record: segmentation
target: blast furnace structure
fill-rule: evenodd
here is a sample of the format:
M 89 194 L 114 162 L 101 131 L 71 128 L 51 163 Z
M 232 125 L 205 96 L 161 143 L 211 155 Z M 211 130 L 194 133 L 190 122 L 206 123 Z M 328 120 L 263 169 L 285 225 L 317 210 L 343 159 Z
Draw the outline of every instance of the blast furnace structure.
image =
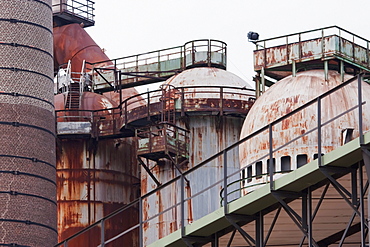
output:
M 61 7 L 56 17 L 54 37 L 55 57 L 59 69 L 55 82 L 57 126 L 58 209 L 59 245 L 77 246 L 85 243 L 98 246 L 198 246 L 348 246 L 368 244 L 367 202 L 368 176 L 370 169 L 369 135 L 368 76 L 370 69 L 369 41 L 336 26 L 309 31 L 255 42 L 254 61 L 256 93 L 241 79 L 226 71 L 226 43 L 215 40 L 195 40 L 180 46 L 113 60 L 108 59 L 80 26 L 61 13 L 66 9 Z M 157 90 L 139 93 L 133 87 L 161 81 L 165 82 Z M 276 44 L 276 39 L 284 39 L 284 44 L 268 46 L 270 42 Z M 81 37 L 85 42 L 72 42 L 77 37 Z

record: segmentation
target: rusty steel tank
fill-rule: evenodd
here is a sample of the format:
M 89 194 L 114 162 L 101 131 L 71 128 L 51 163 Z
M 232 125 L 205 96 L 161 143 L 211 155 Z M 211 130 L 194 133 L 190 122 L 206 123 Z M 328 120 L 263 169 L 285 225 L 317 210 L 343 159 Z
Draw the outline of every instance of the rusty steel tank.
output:
M 65 105 L 67 94 L 63 93 L 55 95 L 56 111 L 63 110 L 57 113 L 57 121 L 70 123 L 82 121 L 90 122 L 94 136 L 75 135 L 65 136 L 60 135 L 57 144 L 57 177 L 58 223 L 59 241 L 63 240 L 130 202 L 139 196 L 139 171 L 136 156 L 135 145 L 132 138 L 119 138 L 112 136 L 95 138 L 100 131 L 107 130 L 112 132 L 119 131 L 119 126 L 110 123 L 115 121 L 112 108 L 118 106 L 120 100 L 139 93 L 133 88 L 122 90 L 120 97 L 119 92 L 108 92 L 103 95 L 90 92 L 82 92 L 79 109 L 66 109 Z M 88 62 L 86 66 L 89 73 L 89 63 L 108 61 L 100 64 L 107 66 L 113 65 L 108 58 L 80 25 L 72 24 L 54 28 L 54 53 L 55 63 L 57 67 L 71 60 L 71 71 L 80 73 L 84 59 Z M 131 226 L 138 222 L 137 212 L 127 210 L 124 218 L 117 218 L 105 224 L 105 235 L 106 239 L 112 238 L 122 231 L 125 226 Z M 96 227 L 91 230 L 72 240 L 67 244 L 71 246 L 98 246 L 100 242 L 100 229 Z M 114 246 L 137 246 L 138 233 L 135 232 L 114 242 Z M 93 110 L 100 110 L 98 116 L 92 116 Z
M 10 0 L 0 2 L 0 53 L 1 57 L 0 66 L 0 114 L 1 118 L 0 127 L 1 134 L 0 161 L 0 246 L 53 246 L 57 240 L 56 217 L 55 146 L 54 106 L 53 95 L 52 21 L 51 1 L 47 0 L 33 1 L 23 1 Z
M 165 103 L 164 112 L 172 108 L 178 112 L 182 112 L 182 117 L 176 116 L 175 125 L 189 131 L 189 156 L 188 163 L 181 165 L 181 172 L 188 170 L 221 150 L 238 141 L 244 119 L 254 101 L 254 92 L 246 82 L 237 76 L 227 71 L 218 68 L 205 67 L 188 69 L 168 79 L 162 86 L 162 96 L 150 100 L 151 104 L 156 104 L 165 97 L 174 99 Z M 223 163 L 222 158 L 211 162 L 197 171 L 196 175 L 190 174 L 186 176 L 189 182 L 185 188 L 186 197 L 196 196 L 186 202 L 185 216 L 187 224 L 204 216 L 220 207 L 219 191 L 223 186 L 216 183 L 223 178 Z M 144 242 L 148 244 L 180 228 L 180 207 L 175 207 L 144 224 Z M 144 220 L 179 203 L 180 199 L 180 184 L 172 184 L 172 186 L 158 192 L 143 202 Z M 164 183 L 179 175 L 179 170 L 170 162 L 162 160 L 156 164 L 151 164 L 152 173 L 158 179 L 160 183 Z M 142 186 L 141 191 L 143 195 L 155 188 L 155 184 L 146 171 L 142 170 L 141 175 Z M 230 173 L 239 169 L 239 163 L 238 150 L 234 149 L 228 156 L 228 168 Z M 214 183 L 218 184 L 204 192 L 200 192 Z M 168 118 L 164 117 L 165 122 L 171 120 Z
M 325 80 L 325 74 L 323 70 L 310 70 L 297 73 L 296 77 L 289 76 L 281 80 L 269 89 L 256 101 L 244 122 L 241 137 L 245 137 L 320 95 L 341 84 L 342 80 L 338 72 L 330 70 L 328 74 L 328 81 Z M 287 172 L 296 169 L 317 158 L 318 154 L 318 138 L 317 131 L 309 132 L 317 126 L 317 103 L 284 120 L 273 127 L 273 150 L 296 138 L 292 143 L 274 152 L 275 179 Z M 358 103 L 357 80 L 338 91 L 322 99 L 321 106 L 321 123 L 326 123 L 322 128 L 322 154 L 328 153 L 348 141 L 359 136 L 358 109 L 355 107 Z M 261 184 L 265 184 L 268 180 L 267 171 L 269 144 L 268 132 L 266 131 L 240 145 L 240 166 L 245 169 L 242 175 L 246 178 L 243 185 L 245 193 L 253 191 Z M 364 104 L 363 109 L 363 125 L 364 131 L 369 130 L 370 104 Z M 369 101 L 370 86 L 362 81 L 363 101 Z M 352 107 L 354 108 L 333 121 L 329 121 Z M 345 75 L 344 81 L 353 77 L 349 75 Z M 301 137 L 304 133 L 309 133 Z
M 57 148 L 57 178 L 58 220 L 59 242 L 93 223 L 117 209 L 134 200 L 138 196 L 139 185 L 138 170 L 135 153 L 135 146 L 130 138 L 120 138 L 95 140 L 90 138 L 78 138 L 59 138 Z M 80 109 L 85 111 L 100 110 L 113 107 L 117 105 L 102 95 L 89 92 L 84 92 Z M 76 246 L 86 245 L 91 246 L 99 245 L 100 230 L 95 228 L 96 232 L 91 231 L 72 241 L 69 245 Z M 119 231 L 121 226 L 125 224 L 132 224 L 137 221 L 136 214 L 132 214 L 106 227 L 105 233 L 107 238 L 112 237 Z M 58 94 L 55 98 L 56 111 L 64 109 L 64 94 Z M 135 237 L 130 236 L 131 240 L 122 242 L 115 242 L 115 244 L 128 244 L 135 247 Z M 90 114 L 81 114 L 82 119 Z M 110 110 L 105 110 L 108 115 Z M 58 119 L 63 120 L 59 115 Z

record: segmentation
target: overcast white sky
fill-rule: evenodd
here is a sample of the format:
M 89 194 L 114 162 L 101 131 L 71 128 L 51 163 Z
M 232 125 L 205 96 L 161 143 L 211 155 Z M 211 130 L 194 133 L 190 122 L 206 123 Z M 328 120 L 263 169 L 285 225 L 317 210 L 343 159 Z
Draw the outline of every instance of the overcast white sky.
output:
M 256 1 L 244 0 L 109 0 L 95 0 L 95 26 L 86 29 L 99 46 L 105 49 L 110 59 L 182 45 L 186 42 L 196 39 L 216 39 L 226 42 L 228 46 L 228 66 L 227 70 L 239 76 L 253 86 L 252 77 L 254 73 L 252 52 L 255 46 L 248 42 L 246 36 L 249 31 L 257 31 L 260 35 L 260 39 L 264 39 L 277 36 L 329 26 L 336 25 L 370 40 L 370 0 L 311 0 L 307 1 L 295 0 L 260 0 Z

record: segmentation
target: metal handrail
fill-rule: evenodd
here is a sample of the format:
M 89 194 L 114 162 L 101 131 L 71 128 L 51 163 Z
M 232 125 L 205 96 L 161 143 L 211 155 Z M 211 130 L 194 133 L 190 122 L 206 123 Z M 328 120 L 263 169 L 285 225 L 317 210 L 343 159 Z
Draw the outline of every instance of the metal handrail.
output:
M 262 179 L 262 177 L 270 178 L 268 176 L 271 174 L 267 173 L 263 173 L 257 175 L 245 177 L 234 181 L 228 184 L 227 186 L 228 188 L 235 184 L 241 183 L 245 181 L 250 180 L 254 178 L 258 179 Z M 229 196 L 237 192 L 243 191 L 244 189 L 251 188 L 255 187 L 259 185 L 263 185 L 268 183 L 271 181 L 267 179 L 265 180 L 267 181 L 263 182 L 250 184 L 251 185 L 241 187 L 235 190 L 229 192 L 229 190 L 227 195 Z M 220 191 L 219 196 L 220 194 L 220 204 L 222 207 L 222 205 L 224 198 L 224 192 L 225 188 L 222 188 Z M 294 170 L 286 170 L 282 171 L 279 171 L 273 172 L 274 176 L 276 174 L 284 174 L 290 172 Z
M 360 113 L 362 112 L 362 105 L 363 105 L 361 93 L 361 75 L 348 80 L 313 99 L 309 101 L 305 104 L 265 126 L 243 138 L 221 151 L 212 156 L 169 181 L 161 185 L 127 205 L 105 217 L 91 226 L 85 229 L 81 232 L 77 233 L 56 246 L 60 246 L 73 238 L 78 236 L 89 229 L 102 223 L 106 220 L 122 212 L 132 206 L 138 204 L 141 211 L 138 213 L 141 215 L 143 210 L 141 206 L 142 201 L 154 194 L 181 180 L 183 186 L 185 177 L 218 158 L 223 156 L 229 151 L 265 131 L 271 131 L 273 126 L 281 122 L 285 119 L 299 112 L 316 103 L 320 106 L 321 99 L 322 99 L 335 92 L 358 79 L 359 88 L 358 103 L 354 108 L 358 108 Z M 224 164 L 225 171 L 224 177 L 220 182 L 224 181 L 224 199 L 223 204 L 226 215 L 227 213 L 228 198 L 227 185 L 227 179 L 245 169 L 248 165 L 229 175 L 227 173 L 227 164 Z M 130 228 L 133 229 L 137 229 L 138 228 L 142 230 L 142 224 L 164 213 L 160 212 L 159 214 L 155 215 L 144 221 L 142 220 L 136 225 Z M 359 126 L 360 144 L 363 144 L 362 120 L 362 114 L 359 115 Z M 325 124 L 336 119 L 336 117 L 323 124 L 321 122 L 321 117 L 319 112 L 318 117 L 318 126 L 314 129 L 317 129 L 318 133 L 321 133 L 321 127 Z M 270 170 L 269 168 L 270 184 L 273 188 L 274 181 L 273 178 L 272 159 L 270 159 Z M 181 210 L 184 211 L 184 204 L 186 199 L 184 199 L 184 191 L 182 188 L 181 193 L 181 202 L 175 205 L 176 206 L 180 203 Z M 318 147 L 319 151 L 318 160 L 319 166 L 321 163 L 321 138 L 318 138 Z M 184 219 L 184 215 L 182 212 L 181 219 L 181 228 L 183 232 L 185 226 Z M 273 150 L 271 144 L 269 152 L 271 157 L 273 152 L 279 149 L 280 147 L 274 149 Z M 318 108 L 321 113 L 321 109 L 319 106 Z M 102 240 L 103 244 L 105 241 L 103 238 Z
M 93 21 L 95 16 L 93 12 L 94 12 L 95 8 L 92 6 L 96 3 L 90 0 L 78 0 L 80 1 L 73 0 L 60 0 L 56 3 L 52 4 L 52 7 L 61 7 L 56 11 L 52 11 L 55 13 L 70 12 L 83 18 L 90 21 Z M 86 1 L 85 3 L 81 2 L 82 1 Z M 53 0 L 54 3 L 57 0 Z
M 137 104 L 149 108 L 150 104 L 152 104 L 156 102 L 160 102 L 160 97 L 162 97 L 161 91 L 163 90 L 160 89 L 151 91 L 137 94 L 129 97 L 125 99 L 116 107 L 104 109 L 92 110 L 84 110 L 72 109 L 56 110 L 56 122 L 65 116 L 60 116 L 61 113 L 70 117 L 74 115 L 70 113 L 75 113 L 75 116 L 81 116 L 81 113 L 87 112 L 92 115 L 93 122 L 97 119 L 106 116 L 112 116 L 106 121 L 113 121 L 119 119 L 122 115 L 124 120 L 124 124 L 130 123 L 131 120 L 125 115 L 136 109 L 130 109 Z M 225 86 L 188 86 L 184 87 L 174 87 L 172 90 L 176 91 L 176 95 L 186 101 L 187 99 L 186 94 L 191 94 L 194 92 L 187 92 L 186 89 L 205 89 L 203 90 L 197 90 L 196 93 L 203 94 L 208 94 L 211 99 L 211 95 L 214 95 L 222 101 L 226 99 L 228 95 L 233 94 L 233 95 L 245 98 L 248 97 L 248 100 L 254 99 L 254 90 L 252 89 L 235 87 Z M 181 109 L 173 109 L 177 112 L 182 112 L 184 104 L 181 104 Z M 151 113 L 147 112 L 147 114 L 153 115 L 160 114 L 160 112 L 156 113 L 157 112 Z M 239 92 L 234 91 L 239 90 L 246 92 L 245 93 Z M 217 105 L 214 107 L 219 107 L 221 111 L 221 105 Z M 143 115 L 142 118 L 148 117 Z
M 335 26 L 330 26 L 322 28 L 314 29 L 306 31 L 294 33 L 286 35 L 283 35 L 271 38 L 260 40 L 254 42 L 256 45 L 256 49 L 257 51 L 259 46 L 262 49 L 271 48 L 267 46 L 266 47 L 266 42 L 284 38 L 288 39 L 287 40 L 286 44 L 287 43 L 289 43 L 288 38 L 289 40 L 289 37 L 298 36 L 300 37 L 301 35 L 316 32 L 321 31 L 322 33 L 323 34 L 325 30 L 333 29 L 337 29 L 340 37 L 342 36 L 340 32 L 342 31 L 350 35 L 354 38 L 355 37 L 369 44 L 370 41 L 360 36 L 338 26 L 334 25 Z

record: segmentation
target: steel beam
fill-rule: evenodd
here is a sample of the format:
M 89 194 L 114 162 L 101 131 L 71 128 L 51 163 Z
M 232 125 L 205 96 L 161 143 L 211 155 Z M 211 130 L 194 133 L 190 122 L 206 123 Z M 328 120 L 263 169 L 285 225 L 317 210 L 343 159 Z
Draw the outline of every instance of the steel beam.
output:
M 161 185 L 161 184 L 150 170 L 147 166 L 141 159 L 138 155 L 138 160 L 141 166 L 143 167 L 150 177 L 151 177 L 158 187 Z
M 231 224 L 235 227 L 235 229 L 239 231 L 239 232 L 247 243 L 250 245 L 248 246 L 255 246 L 256 242 L 251 236 L 238 225 L 234 219 L 237 217 L 238 220 L 239 218 L 240 220 L 239 215 L 225 215 L 225 217 L 229 222 Z M 241 217 L 246 217 L 250 218 L 250 216 L 246 216 L 244 215 Z

